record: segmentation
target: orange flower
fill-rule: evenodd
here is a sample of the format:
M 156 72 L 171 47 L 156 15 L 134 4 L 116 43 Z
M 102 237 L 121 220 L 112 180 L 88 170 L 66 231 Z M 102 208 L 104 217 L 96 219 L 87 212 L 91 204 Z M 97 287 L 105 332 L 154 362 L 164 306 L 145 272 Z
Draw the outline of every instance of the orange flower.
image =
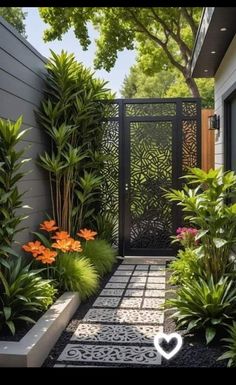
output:
M 70 251 L 81 252 L 82 252 L 81 244 L 80 241 L 72 240 L 71 239 Z
M 42 262 L 44 264 L 50 264 L 54 262 L 55 260 L 56 255 L 57 257 L 57 252 L 53 251 L 48 248 L 44 248 L 46 249 L 42 252 L 42 254 L 37 257 L 36 260 L 38 260 Z
M 33 257 L 37 257 L 39 255 L 45 250 L 45 246 L 42 245 L 41 242 L 37 241 L 33 242 L 28 242 L 28 244 L 22 246 L 22 249 L 26 251 L 27 252 L 32 253 Z
M 51 232 L 58 229 L 57 225 L 56 227 L 56 222 L 53 220 L 49 220 L 51 221 L 45 221 L 41 224 L 40 225 L 40 229 L 43 230 L 48 231 L 46 232 Z
M 93 237 L 97 235 L 97 232 L 91 230 L 84 228 L 86 229 L 81 229 L 80 232 L 77 233 L 78 236 L 83 238 L 87 241 L 90 240 L 94 240 L 95 238 Z
M 61 240 L 65 240 L 70 238 L 70 234 L 69 236 L 68 232 L 64 231 L 59 231 L 61 232 L 56 232 L 56 233 L 52 238 L 52 239 Z
M 71 250 L 71 246 L 72 240 L 75 241 L 71 238 L 67 238 L 69 239 L 57 239 L 57 242 L 52 244 L 52 247 L 55 248 L 56 248 L 62 251 L 63 252 L 67 252 Z

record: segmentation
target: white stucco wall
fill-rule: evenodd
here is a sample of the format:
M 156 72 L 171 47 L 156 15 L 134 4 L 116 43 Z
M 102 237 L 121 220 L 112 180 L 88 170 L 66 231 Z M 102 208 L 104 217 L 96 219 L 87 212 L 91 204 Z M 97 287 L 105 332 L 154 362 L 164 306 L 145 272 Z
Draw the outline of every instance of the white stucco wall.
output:
M 236 35 L 235 35 L 221 63 L 215 76 L 215 113 L 220 116 L 220 134 L 216 135 L 215 152 L 215 168 L 220 167 L 224 162 L 224 149 L 223 145 L 224 135 L 224 113 L 223 108 L 222 97 L 236 81 Z

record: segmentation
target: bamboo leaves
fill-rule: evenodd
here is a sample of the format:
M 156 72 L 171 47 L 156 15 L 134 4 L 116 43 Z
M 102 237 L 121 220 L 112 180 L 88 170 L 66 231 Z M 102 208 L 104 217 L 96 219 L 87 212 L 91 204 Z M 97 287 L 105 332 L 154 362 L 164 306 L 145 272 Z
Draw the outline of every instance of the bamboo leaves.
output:
M 94 78 L 92 73 L 75 60 L 74 56 L 63 51 L 58 55 L 51 51 L 51 58 L 46 66 L 48 72 L 46 79 L 46 98 L 43 102 L 38 115 L 40 123 L 51 139 L 51 151 L 40 155 L 40 165 L 49 172 L 51 197 L 53 209 L 53 216 L 59 227 L 69 232 L 73 236 L 78 228 L 90 224 L 93 215 L 98 209 L 99 189 L 101 182 L 100 172 L 104 159 L 100 151 L 103 133 L 102 122 L 104 115 L 104 104 L 101 99 L 112 98 L 105 87 L 106 83 Z

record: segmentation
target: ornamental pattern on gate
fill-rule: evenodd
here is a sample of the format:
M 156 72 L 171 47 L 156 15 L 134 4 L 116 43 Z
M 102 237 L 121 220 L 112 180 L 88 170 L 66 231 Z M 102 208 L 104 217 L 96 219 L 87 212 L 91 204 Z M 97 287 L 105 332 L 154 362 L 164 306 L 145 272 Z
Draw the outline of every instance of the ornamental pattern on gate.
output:
M 110 279 L 106 286 L 109 289 L 103 289 L 81 321 L 80 322 L 69 343 L 61 353 L 55 366 L 65 367 L 100 366 L 110 366 L 114 367 L 122 365 L 135 367 L 142 366 L 157 366 L 161 364 L 161 358 L 154 346 L 153 341 L 154 337 L 159 331 L 163 331 L 163 326 L 164 314 L 163 307 L 165 292 L 165 270 L 163 266 L 147 265 L 127 265 L 127 271 L 125 263 L 122 263 Z M 116 277 L 126 278 L 124 282 L 113 282 Z M 143 288 L 129 289 L 130 285 L 142 285 Z M 154 289 L 149 289 L 149 285 L 156 285 Z M 117 276 L 117 272 L 122 273 L 123 271 L 123 276 Z M 152 274 L 157 272 L 157 276 Z

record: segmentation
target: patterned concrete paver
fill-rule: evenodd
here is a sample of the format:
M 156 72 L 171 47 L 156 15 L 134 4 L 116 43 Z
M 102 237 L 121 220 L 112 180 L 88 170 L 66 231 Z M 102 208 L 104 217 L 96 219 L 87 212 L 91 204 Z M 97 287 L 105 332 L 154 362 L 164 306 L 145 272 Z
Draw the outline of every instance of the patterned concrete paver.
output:
M 130 365 L 133 367 L 140 367 L 148 365 L 157 366 L 161 365 L 161 357 L 155 348 L 153 342 L 154 337 L 159 331 L 163 331 L 164 313 L 163 306 L 165 294 L 165 266 L 153 263 L 141 262 L 141 259 L 139 264 L 131 262 L 129 265 L 124 261 L 118 268 L 85 315 L 79 324 L 69 342 L 59 356 L 55 367 L 114 367 L 123 365 Z

